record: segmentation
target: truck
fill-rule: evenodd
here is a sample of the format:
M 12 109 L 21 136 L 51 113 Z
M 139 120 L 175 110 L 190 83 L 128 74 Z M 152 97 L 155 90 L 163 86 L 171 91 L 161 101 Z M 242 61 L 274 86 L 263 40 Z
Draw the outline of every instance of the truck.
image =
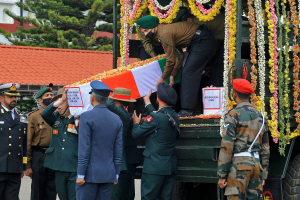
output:
M 220 119 L 207 119 L 188 118 L 180 120 L 180 124 L 181 134 L 177 142 L 176 150 L 178 162 L 178 169 L 177 182 L 173 192 L 173 199 L 183 200 L 206 199 L 216 199 L 220 200 L 227 199 L 224 195 L 224 190 L 220 189 L 217 184 L 218 181 L 217 172 L 219 151 L 222 138 L 220 132 Z M 300 199 L 300 141 L 299 137 L 293 138 L 286 146 L 283 152 L 279 153 L 279 144 L 274 142 L 270 132 L 269 136 L 270 144 L 270 155 L 269 174 L 264 187 L 264 199 L 285 200 L 293 200 Z M 250 0 L 233 0 L 236 4 L 236 56 L 232 64 L 234 71 L 234 75 L 228 77 L 230 85 L 232 78 L 242 78 L 246 65 L 248 73 L 251 71 L 250 44 L 250 25 L 245 9 Z M 270 112 L 270 97 L 273 95 L 268 88 L 270 80 L 269 75 L 270 68 L 267 63 L 270 56 L 268 51 L 269 45 L 268 23 L 263 24 L 264 32 L 266 62 L 265 73 L 265 83 L 266 89 L 264 98 L 265 102 L 265 107 L 269 120 L 271 119 Z M 277 34 L 282 28 L 283 43 L 287 45 L 292 49 L 293 45 L 299 44 L 299 40 L 295 41 L 293 30 L 294 26 L 290 23 L 286 28 L 282 22 L 284 20 L 288 20 L 289 15 L 285 16 L 279 14 L 277 26 Z M 288 63 L 283 63 L 283 65 L 288 64 L 290 81 L 288 88 L 289 88 L 290 118 L 291 130 L 295 130 L 298 125 L 294 116 L 295 112 L 293 109 L 293 68 L 294 64 L 291 59 Z M 285 9 L 289 10 L 289 5 L 292 1 L 276 0 L 277 5 L 276 12 L 285 13 Z M 118 46 L 117 36 L 115 31 L 114 50 L 114 55 L 115 63 L 118 56 Z M 138 58 L 139 55 L 135 44 L 130 49 L 130 57 Z M 115 30 L 116 30 L 117 3 L 115 1 L 114 10 Z M 137 177 L 141 177 L 142 166 L 138 166 Z M 292 30 L 286 35 L 289 37 L 284 37 L 287 29 Z M 250 73 L 246 77 L 250 82 L 251 78 Z M 142 142 L 139 147 L 142 151 L 144 147 Z M 288 54 L 292 57 L 292 52 L 288 50 Z M 266 1 L 263 0 L 261 5 L 265 5 Z M 299 16 L 296 20 L 299 26 Z M 284 51 L 283 47 L 277 51 Z M 299 1 L 295 1 L 297 7 Z M 285 88 L 277 88 L 281 91 Z M 209 3 L 214 4 L 213 0 Z M 259 92 L 257 87 L 256 94 Z M 291 10 L 288 12 L 292 15 Z M 283 8 L 283 4 L 287 7 Z M 230 93 L 230 89 L 226 92 Z M 255 41 L 257 45 L 257 38 Z

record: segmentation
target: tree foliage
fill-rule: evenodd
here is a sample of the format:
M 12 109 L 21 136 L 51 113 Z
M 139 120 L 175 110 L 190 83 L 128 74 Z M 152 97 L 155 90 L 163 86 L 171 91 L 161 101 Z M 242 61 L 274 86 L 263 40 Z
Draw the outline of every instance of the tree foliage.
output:
M 24 10 L 35 14 L 35 18 L 27 17 L 20 17 L 8 10 L 4 12 L 16 20 L 31 25 L 35 27 L 25 28 L 21 26 L 17 27 L 18 31 L 14 33 L 10 33 L 0 28 L 0 33 L 4 35 L 9 41 L 15 45 L 30 46 L 75 49 L 104 50 L 108 51 L 112 50 L 112 40 L 104 39 L 97 39 L 91 36 L 94 34 L 96 35 L 98 31 L 105 31 L 112 32 L 112 13 L 113 5 L 112 0 L 63 0 L 25 0 L 24 4 L 17 1 L 17 5 Z M 100 20 L 109 22 L 96 27 L 96 22 Z

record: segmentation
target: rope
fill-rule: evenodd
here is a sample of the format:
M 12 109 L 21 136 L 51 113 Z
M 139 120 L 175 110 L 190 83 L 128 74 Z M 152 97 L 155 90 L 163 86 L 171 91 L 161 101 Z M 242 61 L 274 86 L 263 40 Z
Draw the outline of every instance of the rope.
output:
M 162 41 L 168 45 L 174 48 L 175 48 L 176 52 L 177 60 L 180 60 L 181 54 L 179 50 L 174 46 L 170 44 L 164 40 L 160 37 L 158 39 Z

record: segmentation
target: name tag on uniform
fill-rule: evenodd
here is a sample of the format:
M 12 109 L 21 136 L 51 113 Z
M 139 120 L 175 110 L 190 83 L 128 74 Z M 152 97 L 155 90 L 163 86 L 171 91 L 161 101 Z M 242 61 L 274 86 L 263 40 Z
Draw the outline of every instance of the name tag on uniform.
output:
M 4 121 L 0 121 L 0 124 L 4 124 Z
M 70 124 L 69 123 L 67 131 L 75 134 L 78 134 L 76 129 L 75 126 L 76 125 Z

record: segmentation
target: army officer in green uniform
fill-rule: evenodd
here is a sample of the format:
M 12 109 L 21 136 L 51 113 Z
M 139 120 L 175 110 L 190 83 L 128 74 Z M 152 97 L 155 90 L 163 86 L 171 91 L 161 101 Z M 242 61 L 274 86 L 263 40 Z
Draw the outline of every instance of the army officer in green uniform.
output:
M 134 183 L 135 173 L 137 165 L 141 163 L 138 150 L 137 148 L 137 144 L 136 140 L 132 137 L 131 132 L 133 123 L 132 122 L 131 114 L 124 108 L 131 102 L 136 102 L 136 100 L 131 98 L 131 90 L 124 88 L 115 88 L 113 93 L 106 105 L 108 109 L 119 116 L 123 123 L 123 131 L 122 135 L 123 143 L 123 152 L 121 168 L 121 172 L 118 180 L 118 184 L 113 187 L 112 200 L 134 200 L 135 194 L 135 190 Z
M 74 117 L 70 115 L 69 107 L 66 96 L 67 90 L 60 89 L 57 96 L 56 96 L 51 100 L 51 104 L 45 108 L 41 114 L 42 118 L 53 128 L 51 141 L 48 149 L 46 153 L 46 158 L 44 164 L 45 167 L 55 170 L 55 179 L 56 189 L 60 200 L 76 200 L 76 194 L 75 190 L 77 174 L 78 146 L 78 130 L 75 125 L 75 121 Z
M 144 123 L 140 125 L 141 115 L 137 117 L 135 111 L 132 117 L 134 125 L 133 127 L 132 134 L 134 138 L 146 138 L 146 147 L 143 153 L 144 157 L 143 173 L 141 183 L 141 194 L 142 200 L 154 200 L 158 199 L 163 200 L 167 200 L 171 199 L 172 189 L 176 181 L 177 167 L 177 159 L 175 153 L 176 140 L 179 134 L 179 121 L 178 116 L 175 111 L 172 110 L 172 106 L 177 102 L 177 95 L 174 89 L 170 86 L 164 83 L 159 83 L 157 93 L 159 106 L 159 110 L 155 111 L 154 107 L 150 104 L 150 98 L 151 92 L 143 98 L 149 115 L 145 118 Z

